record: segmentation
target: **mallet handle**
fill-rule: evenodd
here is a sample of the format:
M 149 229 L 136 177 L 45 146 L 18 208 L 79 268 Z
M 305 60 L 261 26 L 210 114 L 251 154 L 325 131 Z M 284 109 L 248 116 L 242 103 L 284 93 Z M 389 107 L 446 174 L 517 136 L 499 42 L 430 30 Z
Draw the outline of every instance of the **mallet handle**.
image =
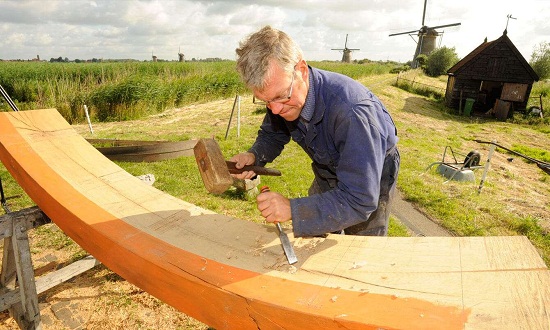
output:
M 277 176 L 281 176 L 281 172 L 278 170 L 270 168 L 267 168 L 260 166 L 247 165 L 240 169 L 236 169 L 236 162 L 226 161 L 227 166 L 230 174 L 239 174 L 245 171 L 252 171 L 259 175 Z

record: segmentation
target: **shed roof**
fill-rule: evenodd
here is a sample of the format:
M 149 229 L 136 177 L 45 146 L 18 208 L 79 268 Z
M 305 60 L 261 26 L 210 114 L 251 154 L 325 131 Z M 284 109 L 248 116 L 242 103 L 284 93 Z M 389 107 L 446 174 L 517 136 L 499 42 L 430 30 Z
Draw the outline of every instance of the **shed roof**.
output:
M 448 70 L 448 75 L 453 75 L 458 76 L 462 72 L 467 71 L 478 58 L 493 51 L 495 47 L 503 45 L 509 49 L 516 58 L 527 74 L 535 81 L 539 80 L 538 76 L 509 38 L 505 29 L 503 35 L 497 39 L 489 42 L 485 41 Z

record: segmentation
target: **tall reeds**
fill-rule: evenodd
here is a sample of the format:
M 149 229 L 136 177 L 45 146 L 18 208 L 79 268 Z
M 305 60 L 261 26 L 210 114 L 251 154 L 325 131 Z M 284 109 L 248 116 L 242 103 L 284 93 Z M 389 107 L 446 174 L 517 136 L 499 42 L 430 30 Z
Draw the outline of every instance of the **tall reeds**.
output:
M 235 61 L 216 62 L 121 62 L 87 63 L 7 62 L 0 62 L 0 83 L 21 110 L 47 108 L 57 108 L 70 124 L 84 121 L 84 105 L 87 105 L 93 119 L 100 121 L 118 121 L 139 118 L 145 115 L 161 112 L 168 108 L 181 106 L 195 102 L 202 102 L 229 97 L 246 91 L 235 69 Z M 316 62 L 314 65 L 320 68 L 343 73 L 355 79 L 365 76 L 389 72 L 393 66 L 389 64 L 370 63 L 366 64 L 349 64 L 329 62 Z M 7 104 L 0 103 L 0 109 L 8 110 Z

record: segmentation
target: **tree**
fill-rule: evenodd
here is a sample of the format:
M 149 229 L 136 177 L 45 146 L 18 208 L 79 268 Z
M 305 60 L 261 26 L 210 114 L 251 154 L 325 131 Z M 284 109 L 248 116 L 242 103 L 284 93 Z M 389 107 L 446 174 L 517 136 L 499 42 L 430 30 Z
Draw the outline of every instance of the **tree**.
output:
M 459 61 L 458 55 L 456 53 L 454 47 L 450 48 L 443 46 L 445 47 L 438 48 L 430 53 L 427 60 L 425 72 L 430 76 L 434 77 L 439 76 L 444 74 L 455 64 Z
M 425 71 L 426 69 L 427 59 L 428 61 L 428 56 L 425 54 L 420 54 L 416 57 L 417 67 L 420 68 Z
M 533 69 L 540 79 L 546 79 L 550 78 L 550 42 L 542 42 L 537 46 L 535 46 L 534 50 L 531 56 L 530 64 Z

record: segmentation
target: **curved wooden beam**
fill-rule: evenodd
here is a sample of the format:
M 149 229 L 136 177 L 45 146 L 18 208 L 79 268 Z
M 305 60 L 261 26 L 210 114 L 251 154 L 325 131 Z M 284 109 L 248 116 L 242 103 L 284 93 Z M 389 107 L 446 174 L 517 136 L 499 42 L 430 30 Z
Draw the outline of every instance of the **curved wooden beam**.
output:
M 175 158 L 183 156 L 193 156 L 193 148 L 198 140 L 176 141 L 150 141 L 130 140 L 108 139 L 88 139 L 86 140 L 110 160 L 134 162 L 152 162 Z
M 294 239 L 290 234 L 299 262 L 292 267 L 287 264 L 274 227 L 254 223 L 217 214 L 180 200 L 143 183 L 106 158 L 74 131 L 55 109 L 0 113 L 0 160 L 38 206 L 68 235 L 86 250 L 120 276 L 183 312 L 217 329 L 365 329 L 388 328 L 426 329 L 443 327 L 450 329 L 479 328 L 549 328 L 550 274 L 537 252 L 525 237 L 422 237 L 400 238 L 330 235 L 326 238 Z

